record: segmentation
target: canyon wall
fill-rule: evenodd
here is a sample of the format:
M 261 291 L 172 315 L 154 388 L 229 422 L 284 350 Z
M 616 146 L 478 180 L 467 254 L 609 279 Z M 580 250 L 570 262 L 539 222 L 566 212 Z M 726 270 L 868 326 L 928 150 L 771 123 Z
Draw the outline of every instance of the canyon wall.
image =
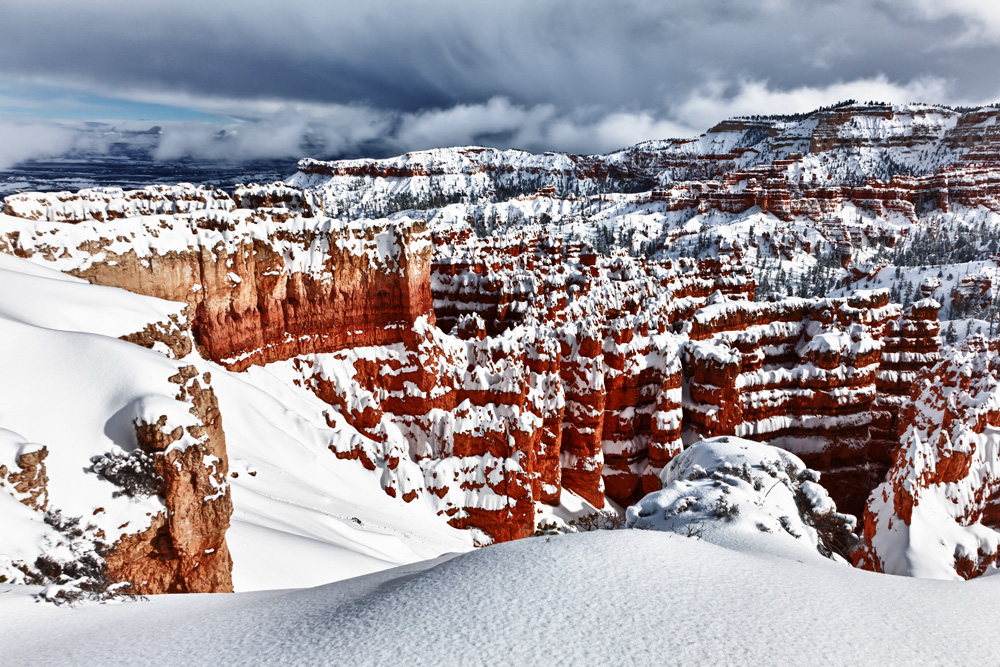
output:
M 921 301 L 904 313 L 881 293 L 847 299 L 753 303 L 755 288 L 738 239 L 710 259 L 652 261 L 619 253 L 606 257 L 571 235 L 553 234 L 539 207 L 587 208 L 592 201 L 573 192 L 631 191 L 622 201 L 656 203 L 658 211 L 736 215 L 758 208 L 782 221 L 811 219 L 848 268 L 857 245 L 895 243 L 897 231 L 853 225 L 839 216 L 847 204 L 912 224 L 924 210 L 964 206 L 1000 210 L 988 127 L 997 113 L 964 114 L 935 108 L 850 105 L 804 116 L 726 121 L 696 140 L 651 142 L 607 156 L 540 155 L 480 148 L 438 149 L 387 160 L 304 161 L 289 183 L 237 187 L 232 194 L 193 186 L 154 187 L 128 192 L 112 188 L 7 197 L 0 249 L 99 283 L 186 303 L 194 339 L 202 355 L 238 372 L 252 365 L 292 363 L 301 380 L 358 434 L 332 447 L 336 455 L 383 471 L 383 488 L 403 501 L 433 495 L 454 526 L 478 526 L 494 539 L 512 539 L 533 531 L 533 503 L 558 503 L 563 487 L 602 507 L 605 497 L 626 504 L 659 487 L 659 474 L 687 439 L 731 434 L 782 445 L 824 473 L 823 482 L 846 511 L 860 513 L 864 498 L 891 463 L 900 408 L 916 373 L 937 360 L 936 304 Z M 529 214 L 515 234 L 480 240 L 461 224 L 430 226 L 413 208 L 512 195 Z M 814 251 L 815 235 L 794 228 L 770 239 L 780 256 Z M 166 344 L 181 358 L 184 340 L 153 329 L 133 337 L 140 345 Z M 847 153 L 870 156 L 879 179 L 842 172 Z M 892 161 L 935 144 L 948 150 L 917 168 Z M 376 203 L 409 212 L 378 220 L 346 221 Z
M 723 259 L 674 262 L 653 262 L 626 256 L 604 257 L 582 244 L 566 244 L 546 238 L 540 230 L 512 239 L 479 239 L 468 233 L 445 232 L 435 235 L 436 254 L 432 268 L 431 285 L 439 326 L 460 336 L 499 334 L 520 326 L 548 330 L 560 344 L 559 371 L 567 405 L 561 423 L 552 425 L 561 431 L 562 484 L 597 506 L 603 505 L 605 493 L 615 501 L 627 505 L 658 486 L 657 473 L 681 449 L 680 430 L 681 373 L 677 341 L 671 332 L 675 323 L 688 316 L 717 292 L 744 299 L 753 297 L 754 284 L 746 270 Z
M 133 192 L 109 189 L 41 195 L 15 195 L 6 199 L 7 218 L 0 234 L 0 250 L 39 261 L 95 283 L 189 304 L 196 339 L 206 356 L 236 370 L 311 352 L 326 352 L 362 345 L 384 345 L 402 340 L 417 317 L 432 314 L 428 276 L 432 251 L 429 234 L 421 221 L 350 223 L 299 214 L 315 212 L 317 205 L 307 193 L 292 194 L 283 186 L 237 193 L 239 200 L 270 204 L 272 208 L 238 209 L 228 196 L 199 188 L 181 186 Z
M 237 190 L 236 200 L 264 207 L 247 211 L 223 194 L 185 188 L 149 195 L 84 191 L 76 195 L 20 196 L 9 205 L 4 249 L 66 270 L 91 281 L 186 302 L 193 315 L 194 339 L 204 355 L 231 368 L 292 360 L 303 381 L 359 434 L 332 447 L 334 454 L 381 470 L 384 491 L 407 502 L 426 495 L 456 527 L 477 527 L 493 540 L 515 539 L 534 532 L 534 503 L 558 504 L 563 487 L 600 508 L 607 497 L 625 505 L 660 487 L 659 472 L 683 447 L 684 428 L 692 438 L 735 435 L 785 446 L 824 473 L 824 483 L 845 510 L 861 514 L 864 499 L 888 464 L 894 411 L 913 373 L 935 359 L 933 308 L 925 303 L 903 315 L 883 292 L 853 299 L 755 303 L 751 272 L 732 257 L 656 262 L 621 254 L 609 257 L 534 229 L 513 238 L 480 239 L 465 230 L 428 231 L 425 222 L 411 219 L 350 223 L 325 218 L 315 197 L 278 184 Z M 139 216 L 122 218 L 100 212 L 100 206 Z M 690 396 L 681 406 L 684 380 Z
M 860 515 L 869 492 L 884 474 L 886 453 L 892 450 L 893 409 L 899 407 L 898 393 L 912 381 L 913 372 L 937 360 L 936 318 L 936 303 L 922 302 L 902 313 L 899 305 L 889 304 L 887 291 L 878 291 L 855 297 L 839 299 L 790 299 L 760 303 L 722 302 L 698 310 L 691 323 L 684 352 L 685 376 L 688 380 L 689 400 L 685 405 L 684 422 L 698 438 L 731 435 L 766 442 L 788 449 L 824 475 L 822 481 L 843 511 Z

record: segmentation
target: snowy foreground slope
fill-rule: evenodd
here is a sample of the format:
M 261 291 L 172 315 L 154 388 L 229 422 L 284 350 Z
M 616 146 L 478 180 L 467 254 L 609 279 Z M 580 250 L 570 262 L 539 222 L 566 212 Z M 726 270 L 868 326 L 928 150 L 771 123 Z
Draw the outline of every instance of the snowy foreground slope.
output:
M 629 664 L 762 664 L 855 665 L 990 664 L 1000 648 L 993 613 L 1000 580 L 990 576 L 966 584 L 875 575 L 821 559 L 798 560 L 765 554 L 752 555 L 672 533 L 620 530 L 522 540 L 310 589 L 224 595 L 159 596 L 147 602 L 84 606 L 75 610 L 34 603 L 24 590 L 0 586 L 0 624 L 5 630 L 3 658 L 9 664 L 56 665 L 242 664 L 447 665 Z
M 12 465 L 18 453 L 43 446 L 47 449 L 48 509 L 83 518 L 112 541 L 128 529 L 143 528 L 163 506 L 158 496 L 129 498 L 89 468 L 94 457 L 116 449 L 134 450 L 133 418 L 163 412 L 183 421 L 186 404 L 173 400 L 177 386 L 167 379 L 186 363 L 209 375 L 223 415 L 234 513 L 226 537 L 232 555 L 234 587 L 239 590 L 315 585 L 472 548 L 471 535 L 448 526 L 425 503 L 401 504 L 385 495 L 378 482 L 378 473 L 330 455 L 330 438 L 348 438 L 353 429 L 343 424 L 332 430 L 325 417 L 327 406 L 309 392 L 276 378 L 264 367 L 237 375 L 201 358 L 190 349 L 183 359 L 172 359 L 162 342 L 150 350 L 120 339 L 153 323 L 184 319 L 183 305 L 89 283 L 0 253 L 0 369 L 0 464 Z M 4 488 L 0 495 L 0 575 L 17 582 L 22 574 L 11 563 L 33 563 L 41 553 L 63 561 L 78 558 L 40 512 L 24 506 Z

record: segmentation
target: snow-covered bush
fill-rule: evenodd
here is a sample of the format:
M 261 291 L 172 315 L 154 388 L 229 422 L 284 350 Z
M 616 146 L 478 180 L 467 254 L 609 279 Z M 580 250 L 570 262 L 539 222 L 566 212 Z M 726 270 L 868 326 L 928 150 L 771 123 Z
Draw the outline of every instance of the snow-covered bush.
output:
M 104 601 L 120 595 L 127 595 L 128 584 L 112 584 L 107 577 L 104 557 L 108 546 L 98 535 L 96 527 L 83 523 L 80 517 L 65 516 L 60 510 L 50 510 L 45 515 L 44 522 L 56 530 L 56 539 L 48 538 L 42 554 L 37 557 L 32 566 L 24 566 L 26 583 L 45 586 L 37 596 L 43 600 L 58 604 L 73 604 L 85 600 Z
M 158 494 L 162 478 L 155 473 L 155 464 L 152 456 L 138 448 L 129 453 L 117 448 L 105 454 L 92 459 L 92 471 L 96 473 L 121 488 L 121 493 L 130 497 L 148 497 Z
M 601 530 L 616 530 L 624 526 L 624 517 L 615 511 L 609 510 L 598 510 L 568 519 L 562 519 L 544 520 L 537 524 L 534 536 L 547 536 L 571 533 L 586 532 Z
M 622 527 L 624 523 L 624 518 L 615 512 L 603 511 L 598 511 L 578 517 L 569 521 L 568 524 L 574 528 L 579 532 L 585 532 L 597 530 L 614 530 Z
M 700 442 L 690 447 L 671 461 L 662 473 L 664 488 L 647 496 L 626 511 L 626 528 L 672 531 L 734 548 L 774 552 L 787 555 L 808 551 L 836 560 L 849 560 L 849 553 L 860 544 L 853 532 L 856 524 L 854 517 L 838 513 L 826 490 L 818 484 L 819 474 L 806 468 L 800 459 L 784 450 L 739 438 L 723 436 Z

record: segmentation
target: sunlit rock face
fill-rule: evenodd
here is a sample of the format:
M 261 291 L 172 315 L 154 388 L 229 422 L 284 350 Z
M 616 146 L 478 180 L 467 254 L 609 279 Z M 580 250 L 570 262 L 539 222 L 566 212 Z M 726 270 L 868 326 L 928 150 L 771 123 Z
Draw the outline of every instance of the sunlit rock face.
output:
M 346 223 L 312 215 L 317 209 L 300 203 L 311 200 L 307 193 L 292 194 L 283 186 L 239 197 L 240 201 L 271 204 L 269 208 L 241 209 L 224 193 L 179 186 L 132 192 L 110 189 L 83 191 L 75 195 L 17 195 L 7 198 L 4 249 L 19 256 L 36 259 L 89 281 L 188 304 L 194 316 L 193 328 L 206 356 L 236 370 L 305 353 L 333 351 L 349 347 L 399 342 L 417 317 L 432 313 L 429 285 L 431 242 L 423 222 Z

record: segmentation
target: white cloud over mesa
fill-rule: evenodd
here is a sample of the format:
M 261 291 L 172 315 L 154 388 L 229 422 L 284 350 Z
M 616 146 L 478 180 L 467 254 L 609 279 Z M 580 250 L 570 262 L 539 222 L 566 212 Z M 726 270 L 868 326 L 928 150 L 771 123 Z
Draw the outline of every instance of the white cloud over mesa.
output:
M 937 77 L 924 77 L 903 83 L 892 82 L 882 75 L 871 78 L 784 90 L 754 79 L 733 84 L 718 80 L 707 82 L 673 103 L 658 109 L 620 110 L 580 109 L 566 112 L 551 104 L 521 105 L 499 96 L 485 102 L 411 112 L 388 111 L 357 105 L 310 103 L 290 103 L 279 100 L 248 100 L 137 93 L 134 98 L 145 102 L 170 103 L 221 117 L 221 121 L 156 122 L 161 129 L 151 153 L 156 160 L 169 161 L 187 158 L 210 161 L 242 162 L 267 159 L 293 159 L 311 154 L 320 157 L 369 154 L 384 156 L 438 147 L 466 145 L 484 145 L 541 152 L 604 153 L 647 140 L 696 136 L 721 120 L 739 115 L 800 113 L 847 99 L 976 105 L 989 100 L 954 99 L 947 82 Z M 69 121 L 0 120 L 0 168 L 8 168 L 25 160 L 52 158 L 76 152 L 101 153 L 114 141 L 123 141 L 119 129 L 142 130 L 154 123 L 112 122 L 98 129 Z
M 504 3 L 374 1 L 332 5 L 322 0 L 304 0 L 279 12 L 264 0 L 246 0 L 238 6 L 194 0 L 151 0 L 142 3 L 9 0 L 4 6 L 6 23 L 20 27 L 0 40 L 0 114 L 22 119 L 0 121 L 0 168 L 20 161 L 100 148 L 123 137 L 116 129 L 162 127 L 153 152 L 158 159 L 248 160 L 313 156 L 383 156 L 439 146 L 477 144 L 536 151 L 605 152 L 647 139 L 697 135 L 720 120 L 736 115 L 802 112 L 847 98 L 968 105 L 1000 98 L 1000 69 L 985 66 L 1000 57 L 1000 5 L 982 0 L 772 0 L 752 3 L 734 0 L 669 3 L 634 0 L 611 4 L 600 0 L 509 0 Z M 134 114 L 120 113 L 104 129 L 72 122 L 40 120 L 88 98 L 95 104 L 73 117 L 101 121 L 103 99 L 128 101 Z M 198 112 L 183 120 L 144 114 L 142 103 Z M 25 83 L 70 92 L 17 100 L 17 86 Z

